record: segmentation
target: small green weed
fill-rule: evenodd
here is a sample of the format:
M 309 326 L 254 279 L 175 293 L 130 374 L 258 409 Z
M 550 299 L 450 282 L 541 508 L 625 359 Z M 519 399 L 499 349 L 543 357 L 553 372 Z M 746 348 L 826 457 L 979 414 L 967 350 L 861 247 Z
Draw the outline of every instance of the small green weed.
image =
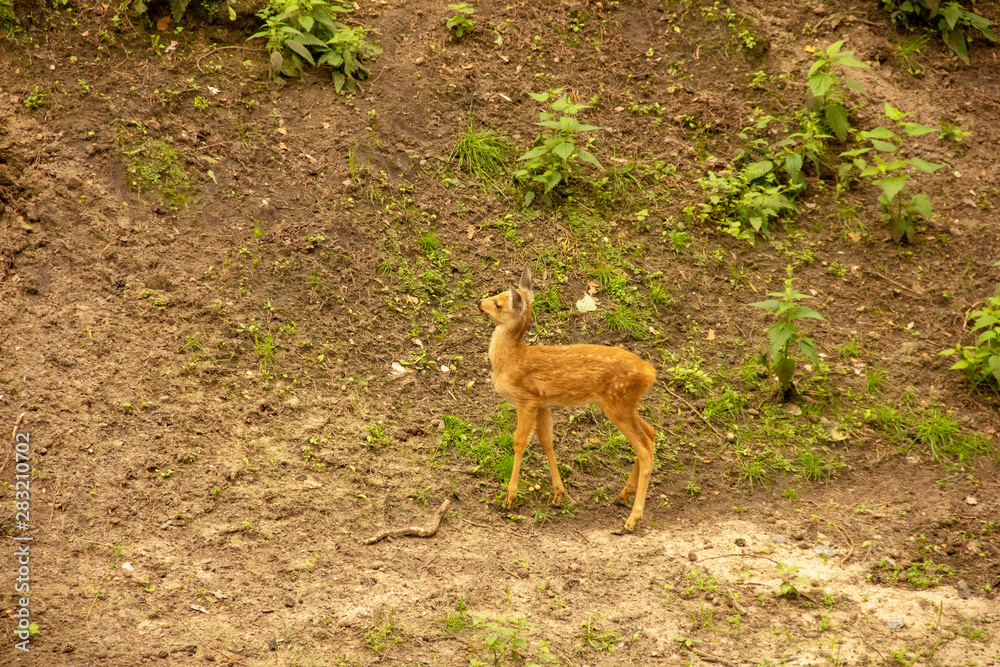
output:
M 619 632 L 612 630 L 602 630 L 599 626 L 599 619 L 596 615 L 591 615 L 588 620 L 582 623 L 583 632 L 581 635 L 581 641 L 584 647 L 588 646 L 599 652 L 606 652 L 612 655 L 616 650 L 616 644 L 619 639 Z
M 464 596 L 460 596 L 459 602 L 455 610 L 448 613 L 445 620 L 445 626 L 447 630 L 454 633 L 462 630 L 472 622 L 469 613 L 469 608 L 464 602 Z
M 390 609 L 388 613 L 383 616 L 381 620 L 376 622 L 370 630 L 365 635 L 366 644 L 375 652 L 384 654 L 390 642 L 395 643 L 400 643 L 404 640 L 396 634 L 401 629 L 393 622 L 394 609 Z
M 959 360 L 950 369 L 963 371 L 971 384 L 975 387 L 984 382 L 996 387 L 1000 386 L 1000 284 L 998 284 L 993 296 L 987 298 L 986 303 L 982 308 L 971 312 L 969 317 L 976 320 L 970 331 L 974 333 L 981 330 L 974 346 L 963 346 L 957 343 L 955 347 L 940 352 L 941 355 L 959 355 Z
M 447 5 L 450 10 L 456 13 L 447 19 L 446 24 L 447 29 L 451 30 L 456 39 L 460 39 L 465 35 L 470 33 L 474 30 L 475 22 L 472 18 L 475 12 L 474 8 L 470 7 L 465 3 Z
M 668 372 L 672 373 L 673 377 L 671 383 L 681 386 L 686 393 L 698 397 L 709 391 L 714 382 L 712 378 L 699 368 L 702 358 L 696 358 L 690 367 L 678 365 L 667 368 Z
M 121 125 L 118 137 L 125 160 L 126 173 L 131 186 L 138 192 L 144 192 L 156 188 L 166 200 L 178 207 L 186 201 L 189 187 L 187 175 L 181 165 L 181 157 L 168 141 L 143 141 L 140 137 L 145 134 L 145 129 L 140 126 L 138 132 Z
M 779 586 L 779 595 L 786 597 L 797 597 L 800 593 L 799 589 L 807 585 L 808 580 L 800 576 L 796 576 L 797 572 L 801 569 L 800 566 L 791 566 L 784 563 L 779 563 L 775 572 L 782 580 Z
M 794 212 L 794 206 L 786 195 L 799 189 L 781 184 L 774 173 L 775 163 L 770 160 L 761 160 L 735 169 L 731 168 L 720 175 L 710 171 L 705 178 L 698 180 L 702 188 L 710 191 L 708 201 L 686 207 L 684 211 L 697 220 L 718 222 L 727 233 L 755 245 L 758 233 L 766 238 L 770 237 L 770 223 L 788 212 Z
M 769 330 L 769 349 L 771 360 L 771 367 L 776 376 L 783 399 L 787 400 L 794 392 L 793 377 L 796 363 L 789 353 L 792 344 L 796 344 L 802 353 L 818 368 L 819 362 L 818 354 L 813 340 L 804 335 L 797 322 L 803 319 L 824 319 L 819 313 L 809 307 L 798 305 L 796 301 L 814 298 L 792 289 L 791 266 L 788 270 L 789 277 L 785 279 L 785 291 L 780 293 L 774 292 L 767 294 L 776 298 L 749 304 L 774 313 L 775 320 Z
M 511 618 L 503 617 L 495 621 L 478 618 L 473 619 L 474 630 L 470 642 L 470 667 L 485 667 L 489 665 L 500 667 L 514 661 L 529 660 L 525 664 L 531 664 L 532 658 L 536 662 L 543 660 L 547 662 L 551 661 L 548 647 L 543 645 L 538 651 L 533 651 L 522 635 L 531 624 L 524 618 Z M 481 657 L 489 662 L 484 662 Z
M 22 103 L 26 108 L 30 109 L 49 108 L 51 103 L 48 97 L 47 93 L 41 91 L 40 86 L 35 86 L 32 94 L 25 97 Z

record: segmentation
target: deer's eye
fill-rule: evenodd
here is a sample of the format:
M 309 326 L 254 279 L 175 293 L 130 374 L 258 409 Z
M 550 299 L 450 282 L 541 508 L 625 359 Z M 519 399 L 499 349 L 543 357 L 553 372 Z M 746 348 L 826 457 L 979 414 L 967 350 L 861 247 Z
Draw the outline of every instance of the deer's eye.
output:
M 502 307 L 500 303 L 496 303 L 495 305 L 497 309 L 501 309 Z

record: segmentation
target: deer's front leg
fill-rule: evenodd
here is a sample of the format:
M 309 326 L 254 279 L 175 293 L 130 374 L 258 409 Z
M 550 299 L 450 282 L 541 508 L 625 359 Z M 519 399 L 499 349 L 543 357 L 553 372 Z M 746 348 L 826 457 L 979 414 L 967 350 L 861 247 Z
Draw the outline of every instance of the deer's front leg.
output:
M 538 409 L 538 405 L 517 405 L 517 425 L 514 437 L 514 462 L 506 496 L 502 504 L 504 508 L 510 510 L 517 496 L 519 469 L 523 453 L 536 424 Z

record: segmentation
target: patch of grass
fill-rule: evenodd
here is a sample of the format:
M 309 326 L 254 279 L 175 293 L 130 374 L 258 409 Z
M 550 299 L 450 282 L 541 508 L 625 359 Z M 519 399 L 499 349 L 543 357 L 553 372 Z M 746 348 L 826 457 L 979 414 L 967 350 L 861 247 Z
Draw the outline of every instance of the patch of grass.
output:
M 942 460 L 942 454 L 945 449 L 950 450 L 954 448 L 956 439 L 959 435 L 959 422 L 950 417 L 951 411 L 943 413 L 938 409 L 933 407 L 923 411 L 923 416 L 916 424 L 915 434 L 917 441 L 926 446 L 930 449 L 933 460 L 938 461 Z
M 886 383 L 886 374 L 879 369 L 872 367 L 868 367 L 865 372 L 866 374 L 866 389 L 868 394 L 873 395 L 881 394 L 884 391 Z
M 711 398 L 707 401 L 703 414 L 706 419 L 711 420 L 717 417 L 723 417 L 730 419 L 742 417 L 744 409 L 747 404 L 747 399 L 738 391 L 727 385 L 723 389 L 722 394 Z
M 897 573 L 897 578 L 901 581 L 905 581 L 919 589 L 927 589 L 937 586 L 943 578 L 954 577 L 954 573 L 949 566 L 942 564 L 936 564 L 931 560 L 927 560 L 919 563 L 914 563 L 905 570 Z
M 981 627 L 975 627 L 968 623 L 963 623 L 963 625 L 955 630 L 956 635 L 962 636 L 972 640 L 986 642 L 990 636 L 986 629 Z
M 450 156 L 452 160 L 456 160 L 459 168 L 463 169 L 477 178 L 487 183 L 492 182 L 492 178 L 507 171 L 507 157 L 513 149 L 505 140 L 505 136 L 491 129 L 476 132 L 470 118 L 464 133 L 457 142 Z
M 688 612 L 688 616 L 692 623 L 692 626 L 694 630 L 703 629 L 707 630 L 711 628 L 714 617 L 714 611 L 705 609 L 704 602 L 698 611 Z
M 583 632 L 581 635 L 581 642 L 584 648 L 588 645 L 597 651 L 612 654 L 616 652 L 616 644 L 619 639 L 619 632 L 612 630 L 604 630 L 599 625 L 599 619 L 596 615 L 591 615 L 588 620 L 582 623 Z
M 279 344 L 277 337 L 269 333 L 261 335 L 255 332 L 253 335 L 254 347 L 259 366 L 263 370 L 273 364 Z
M 139 192 L 144 192 L 156 189 L 164 199 L 175 206 L 180 206 L 186 201 L 189 188 L 188 178 L 181 164 L 180 156 L 168 140 L 144 141 L 145 129 L 141 125 L 137 131 L 122 124 L 119 128 L 118 139 L 123 151 L 127 179 L 132 188 Z
M 632 311 L 624 307 L 617 306 L 612 310 L 605 310 L 601 313 L 600 317 L 605 326 L 612 331 L 625 334 L 640 340 L 646 338 L 646 333 L 640 321 Z
M 742 483 L 748 483 L 752 491 L 756 487 L 765 487 L 769 471 L 764 458 L 759 455 L 741 460 L 738 465 L 738 480 Z
M 444 278 L 440 272 L 432 269 L 429 269 L 422 274 L 422 282 L 425 289 L 432 295 L 439 297 L 447 294 L 447 284 Z
M 454 633 L 462 630 L 471 624 L 472 620 L 469 614 L 469 608 L 464 602 L 464 596 L 460 596 L 459 602 L 455 610 L 448 613 L 445 619 L 445 626 L 447 630 Z
M 842 468 L 845 464 L 826 455 L 816 453 L 811 450 L 801 450 L 792 465 L 792 469 L 799 473 L 807 480 L 813 482 L 830 479 L 837 469 Z
M 454 450 L 470 458 L 476 465 L 475 471 L 491 475 L 502 484 L 509 480 L 513 467 L 513 432 L 516 425 L 516 415 L 509 404 L 503 403 L 500 411 L 492 416 L 490 425 L 482 428 L 473 427 L 468 420 L 450 415 L 443 416 L 444 427 L 438 445 L 439 453 Z
M 677 299 L 664 287 L 660 281 L 650 278 L 648 284 L 650 300 L 654 307 L 658 306 L 667 307 L 676 305 Z

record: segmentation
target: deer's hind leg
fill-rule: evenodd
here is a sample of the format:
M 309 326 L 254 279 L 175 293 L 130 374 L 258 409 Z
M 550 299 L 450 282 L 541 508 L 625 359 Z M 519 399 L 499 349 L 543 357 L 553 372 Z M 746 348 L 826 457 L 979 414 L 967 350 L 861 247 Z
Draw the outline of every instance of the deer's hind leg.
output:
M 553 496 L 552 505 L 560 505 L 562 496 L 565 492 L 559 473 L 553 446 L 553 431 L 551 410 L 547 407 L 542 407 L 538 410 L 537 419 L 537 435 L 547 457 L 552 482 Z
M 617 501 L 620 504 L 625 504 L 631 496 L 635 495 L 631 514 L 626 521 L 625 528 L 626 532 L 632 532 L 643 516 L 645 500 L 652 468 L 654 452 L 654 431 L 641 417 L 636 409 L 620 410 L 604 408 L 608 417 L 623 433 L 635 449 L 636 459 L 629 477 Z

